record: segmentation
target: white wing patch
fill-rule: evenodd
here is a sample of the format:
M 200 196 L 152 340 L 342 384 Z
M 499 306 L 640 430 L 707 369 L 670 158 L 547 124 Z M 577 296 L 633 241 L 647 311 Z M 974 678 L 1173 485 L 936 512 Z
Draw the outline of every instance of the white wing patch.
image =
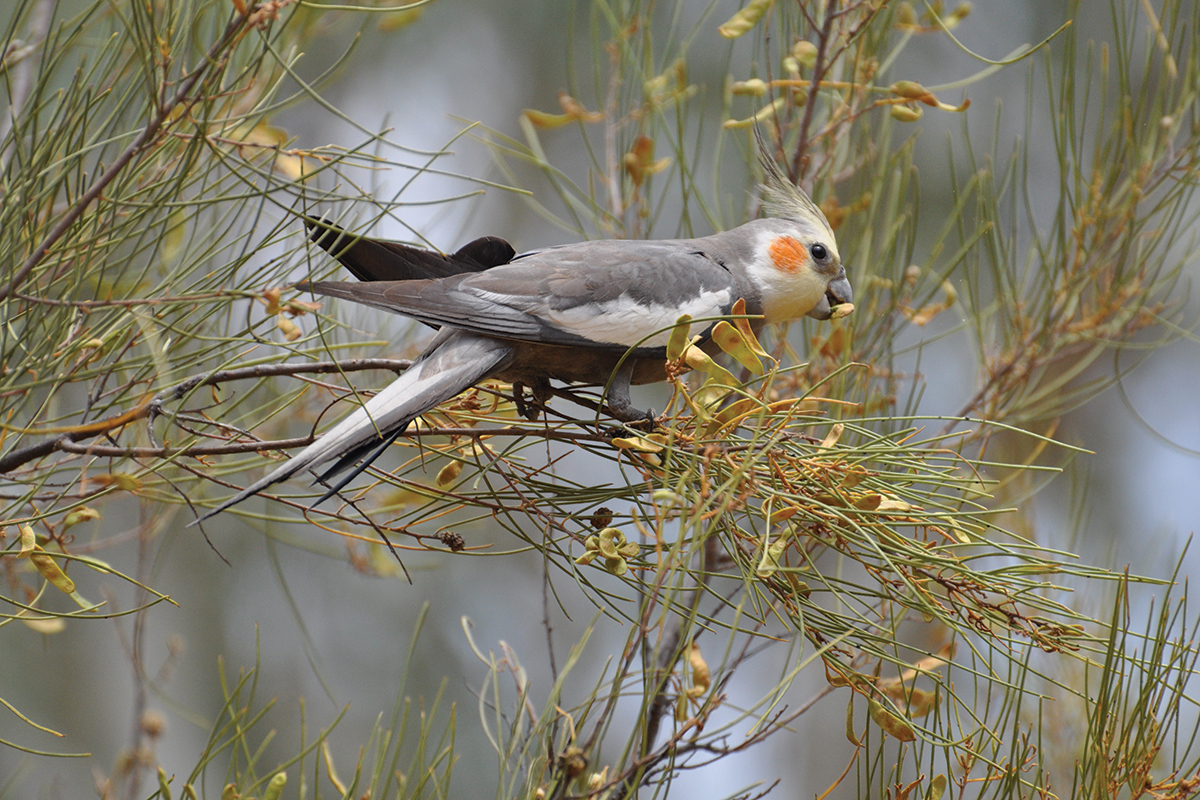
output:
M 648 305 L 640 304 L 625 296 L 600 304 L 579 306 L 561 311 L 548 311 L 545 320 L 563 330 L 594 341 L 628 346 L 659 347 L 667 345 L 670 329 L 682 314 L 688 314 L 695 318 L 719 316 L 729 306 L 731 298 L 730 289 L 704 293 L 678 306 Z

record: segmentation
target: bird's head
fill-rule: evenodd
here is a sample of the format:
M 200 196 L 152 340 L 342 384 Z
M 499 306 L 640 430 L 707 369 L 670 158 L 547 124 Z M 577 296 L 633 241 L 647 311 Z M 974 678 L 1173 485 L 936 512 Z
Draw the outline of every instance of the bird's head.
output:
M 764 313 L 769 322 L 793 320 L 805 315 L 818 319 L 830 319 L 835 306 L 852 303 L 852 291 L 842 264 L 835 236 L 823 212 L 799 187 L 792 183 L 766 151 L 760 146 L 761 159 L 765 177 L 761 188 L 764 207 L 773 223 L 765 227 L 754 247 L 755 255 L 750 272 L 762 291 Z

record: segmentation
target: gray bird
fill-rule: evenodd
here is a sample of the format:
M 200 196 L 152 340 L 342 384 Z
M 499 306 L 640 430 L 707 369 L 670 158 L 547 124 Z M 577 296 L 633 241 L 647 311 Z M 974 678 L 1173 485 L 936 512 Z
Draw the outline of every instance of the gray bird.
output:
M 665 349 L 671 328 L 681 315 L 708 319 L 729 314 L 737 299 L 745 299 L 747 313 L 762 316 L 753 327 L 808 317 L 828 320 L 834 306 L 852 302 L 852 293 L 831 227 L 820 209 L 766 157 L 763 202 L 769 217 L 702 238 L 652 241 L 604 240 L 558 246 L 516 255 L 509 243 L 495 237 L 479 238 L 449 256 L 400 244 L 353 237 L 322 220 L 312 237 L 363 282 L 317 282 L 311 291 L 402 314 L 441 329 L 416 361 L 400 377 L 294 457 L 192 523 L 200 522 L 295 474 L 337 460 L 319 477 L 322 482 L 362 461 L 361 466 L 332 486 L 319 503 L 339 490 L 387 448 L 416 417 L 483 380 L 493 377 L 514 384 L 518 398 L 523 384 L 544 398 L 549 380 L 608 386 L 607 409 L 623 422 L 647 418 L 629 403 L 629 386 L 665 380 Z

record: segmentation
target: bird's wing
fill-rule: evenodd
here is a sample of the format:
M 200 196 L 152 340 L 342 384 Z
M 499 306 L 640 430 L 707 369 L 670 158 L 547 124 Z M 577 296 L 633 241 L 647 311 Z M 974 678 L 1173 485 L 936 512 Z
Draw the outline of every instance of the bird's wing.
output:
M 362 237 L 349 233 L 324 217 L 308 224 L 310 238 L 328 252 L 361 281 L 388 281 L 434 279 L 481 271 L 510 262 L 515 254 L 514 248 L 502 238 L 489 236 L 474 240 L 449 256 L 396 242 Z
M 316 293 L 339 297 L 408 316 L 432 324 L 451 326 L 494 337 L 625 351 L 629 347 L 657 349 L 666 345 L 670 328 L 683 313 L 696 318 L 726 315 L 739 295 L 733 276 L 720 262 L 688 242 L 616 241 L 582 243 L 525 254 L 512 262 L 477 273 L 434 280 L 362 283 L 312 283 Z

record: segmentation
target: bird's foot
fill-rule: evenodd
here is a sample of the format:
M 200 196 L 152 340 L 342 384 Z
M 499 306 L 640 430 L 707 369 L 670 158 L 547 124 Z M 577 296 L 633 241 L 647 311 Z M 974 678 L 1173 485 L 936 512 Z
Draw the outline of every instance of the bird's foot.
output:
M 513 381 L 511 385 L 512 387 L 512 397 L 517 413 L 522 417 L 532 420 L 536 418 L 537 411 L 529 407 L 525 400 L 524 393 L 525 387 L 523 383 L 519 381 Z
M 652 409 L 641 410 L 633 406 L 630 399 L 630 383 L 633 371 L 634 361 L 628 359 L 614 375 L 604 399 L 606 409 L 610 415 L 630 426 L 643 427 L 647 430 L 653 430 L 657 423 L 657 416 Z
M 548 381 L 541 378 L 529 386 L 533 404 L 527 403 L 524 394 L 526 386 L 522 381 L 513 381 L 512 386 L 514 404 L 518 413 L 523 417 L 531 421 L 537 420 L 541 412 L 552 393 Z
M 652 409 L 642 410 L 632 406 L 626 397 L 625 403 L 618 403 L 610 396 L 609 400 L 605 407 L 610 415 L 630 427 L 634 427 L 652 431 L 657 425 L 657 413 Z
M 625 420 L 625 427 L 634 428 L 648 433 L 652 432 L 659 427 L 657 415 L 653 409 L 647 409 L 642 416 L 631 420 Z

